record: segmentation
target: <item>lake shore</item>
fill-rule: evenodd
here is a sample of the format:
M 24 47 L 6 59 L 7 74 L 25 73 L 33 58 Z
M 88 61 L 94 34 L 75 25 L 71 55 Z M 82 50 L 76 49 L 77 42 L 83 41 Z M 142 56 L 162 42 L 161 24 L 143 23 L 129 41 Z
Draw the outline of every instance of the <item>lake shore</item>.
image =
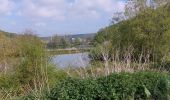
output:
M 81 49 L 73 48 L 67 48 L 65 49 L 48 49 L 47 51 L 50 55 L 54 55 L 65 54 L 69 54 L 78 53 L 89 52 L 90 50 L 90 48 Z

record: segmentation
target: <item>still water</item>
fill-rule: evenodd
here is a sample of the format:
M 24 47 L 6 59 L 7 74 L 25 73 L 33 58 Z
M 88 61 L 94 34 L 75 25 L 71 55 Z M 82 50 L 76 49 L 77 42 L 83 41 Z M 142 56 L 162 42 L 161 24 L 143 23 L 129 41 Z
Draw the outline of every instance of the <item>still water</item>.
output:
M 73 68 L 82 67 L 86 67 L 90 65 L 90 60 L 88 56 L 88 53 L 76 53 L 74 54 L 68 54 L 56 55 L 52 57 L 52 61 L 57 67 L 62 68 L 72 67 Z

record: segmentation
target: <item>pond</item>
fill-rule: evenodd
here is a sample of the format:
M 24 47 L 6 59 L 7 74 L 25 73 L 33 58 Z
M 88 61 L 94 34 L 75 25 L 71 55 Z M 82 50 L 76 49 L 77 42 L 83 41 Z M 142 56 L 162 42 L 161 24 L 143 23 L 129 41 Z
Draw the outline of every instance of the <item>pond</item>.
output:
M 57 67 L 62 68 L 73 67 L 71 68 L 86 67 L 90 65 L 90 58 L 88 57 L 88 53 L 76 53 L 74 54 L 68 54 L 56 55 L 52 57 L 52 63 L 56 65 Z

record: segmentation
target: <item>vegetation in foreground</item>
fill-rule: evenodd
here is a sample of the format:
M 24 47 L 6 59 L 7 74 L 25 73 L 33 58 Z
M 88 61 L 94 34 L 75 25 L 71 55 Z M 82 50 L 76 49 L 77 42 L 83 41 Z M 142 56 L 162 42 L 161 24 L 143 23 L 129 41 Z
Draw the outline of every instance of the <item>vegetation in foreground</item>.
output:
M 170 83 L 169 85 L 170 79 L 170 74 L 165 74 L 154 72 L 137 72 L 135 73 L 121 73 L 117 74 L 115 73 L 110 75 L 106 77 L 101 77 L 96 79 L 92 78 L 83 79 L 77 78 L 68 78 L 65 80 L 59 83 L 56 87 L 52 88 L 52 89 L 49 95 L 47 95 L 47 98 L 51 100 L 168 100 L 170 95 Z
M 61 76 L 59 80 L 57 79 L 57 76 L 59 79 L 57 70 L 49 63 L 49 58 L 45 49 L 45 45 L 42 43 L 42 41 L 37 37 L 28 33 L 26 33 L 25 35 L 20 35 L 14 38 L 7 37 L 2 33 L 0 34 L 0 46 L 1 46 L 0 51 L 3 51 L 0 53 L 0 99 L 7 100 L 11 99 L 11 100 L 15 99 L 16 97 L 22 97 L 22 96 L 29 95 L 30 93 L 34 93 L 34 94 L 36 97 L 39 98 L 43 96 L 44 91 L 50 91 L 52 84 L 54 84 L 54 82 L 64 79 L 65 75 L 64 75 L 65 73 L 59 72 L 60 74 L 59 74 Z

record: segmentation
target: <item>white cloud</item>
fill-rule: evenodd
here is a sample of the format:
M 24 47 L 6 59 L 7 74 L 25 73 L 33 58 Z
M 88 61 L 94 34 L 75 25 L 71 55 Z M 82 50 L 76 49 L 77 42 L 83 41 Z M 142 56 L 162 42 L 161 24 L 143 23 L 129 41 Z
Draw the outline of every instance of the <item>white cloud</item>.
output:
M 18 11 L 19 15 L 30 17 L 33 19 L 47 18 L 50 19 L 55 20 L 53 19 L 59 20 L 63 20 L 65 16 L 63 14 L 62 10 L 59 6 L 63 5 L 63 2 L 55 2 L 53 1 L 58 1 L 58 0 L 37 0 L 35 3 L 35 0 L 23 0 L 21 7 L 21 10 Z M 63 1 L 64 0 L 60 0 L 59 1 Z
M 19 15 L 26 16 L 32 19 L 36 20 L 45 19 L 56 20 L 61 21 L 69 19 L 75 19 L 79 18 L 80 19 L 85 18 L 89 18 L 94 19 L 99 18 L 104 15 L 101 14 L 107 13 L 111 14 L 117 11 L 123 11 L 124 5 L 121 0 L 74 0 L 74 2 L 69 2 L 66 0 L 23 0 L 21 3 L 21 7 L 19 11 L 18 12 Z
M 0 0 L 0 14 L 6 14 L 10 15 L 12 9 L 14 5 L 14 2 L 11 0 Z
M 89 17 L 94 18 L 98 18 L 102 16 L 107 16 L 104 14 L 108 13 L 106 14 L 111 14 L 112 16 L 112 13 L 119 11 L 123 11 L 124 9 L 124 3 L 122 1 L 118 0 L 76 0 L 75 3 L 72 4 L 71 11 L 70 13 L 72 14 L 73 12 L 73 17 L 77 16 L 81 16 L 79 17 L 82 18 L 80 17 L 85 18 Z
M 36 25 L 34 26 L 41 27 L 45 27 L 46 25 L 46 23 L 42 22 L 38 22 L 34 24 Z

